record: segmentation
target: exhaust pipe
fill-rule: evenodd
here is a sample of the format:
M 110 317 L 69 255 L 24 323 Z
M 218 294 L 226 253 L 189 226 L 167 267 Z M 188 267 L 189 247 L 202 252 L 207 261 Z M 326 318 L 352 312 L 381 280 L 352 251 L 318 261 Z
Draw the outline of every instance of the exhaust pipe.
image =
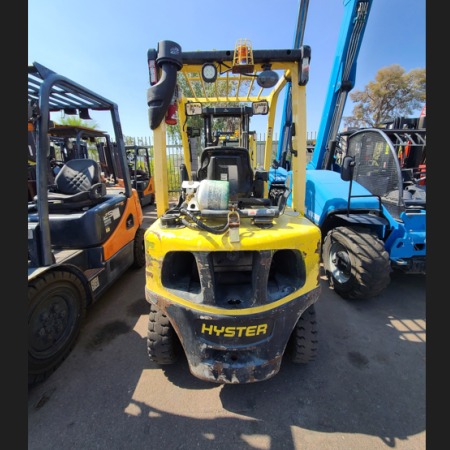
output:
M 182 68 L 182 53 L 180 45 L 172 41 L 164 41 L 158 42 L 158 50 L 150 49 L 147 54 L 148 58 L 150 81 L 151 86 L 147 91 L 147 98 L 149 122 L 150 128 L 153 130 L 157 128 L 165 117 L 167 111 L 175 90 L 177 79 L 177 71 Z M 156 57 L 156 65 L 160 70 L 160 77 L 155 85 L 155 80 L 154 63 Z

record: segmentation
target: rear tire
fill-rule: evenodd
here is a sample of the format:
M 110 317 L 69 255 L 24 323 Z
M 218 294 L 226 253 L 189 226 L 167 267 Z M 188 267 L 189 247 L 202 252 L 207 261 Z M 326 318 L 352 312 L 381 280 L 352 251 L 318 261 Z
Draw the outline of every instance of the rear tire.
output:
M 167 316 L 155 305 L 151 303 L 148 324 L 147 345 L 147 349 L 150 360 L 160 365 L 166 365 L 175 363 L 178 359 L 181 345 L 175 332 Z
M 322 259 L 326 275 L 330 284 L 339 295 L 346 299 L 362 299 L 374 297 L 382 292 L 389 284 L 391 271 L 389 255 L 385 249 L 382 241 L 366 229 L 358 228 L 338 227 L 329 231 L 324 240 L 322 248 Z
M 286 354 L 293 363 L 305 364 L 313 361 L 316 359 L 318 347 L 318 342 L 317 338 L 318 330 L 316 318 L 315 305 L 311 304 L 302 314 L 298 320 L 292 332 L 287 345 Z
M 60 270 L 45 273 L 30 282 L 28 286 L 28 386 L 33 385 L 44 380 L 57 369 L 73 348 L 79 334 L 86 311 L 86 292 L 80 279 L 74 274 Z
M 144 238 L 145 230 L 142 228 L 138 228 L 134 240 L 134 253 L 133 268 L 138 269 L 144 267 L 145 263 L 145 251 Z

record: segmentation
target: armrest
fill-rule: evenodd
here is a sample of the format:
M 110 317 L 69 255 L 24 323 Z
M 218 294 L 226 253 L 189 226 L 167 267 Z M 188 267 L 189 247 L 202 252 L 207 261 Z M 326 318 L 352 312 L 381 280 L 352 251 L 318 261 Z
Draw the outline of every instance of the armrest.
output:
M 105 183 L 95 183 L 90 189 L 89 192 L 89 197 L 92 199 L 97 199 L 102 197 L 106 195 L 106 187 Z

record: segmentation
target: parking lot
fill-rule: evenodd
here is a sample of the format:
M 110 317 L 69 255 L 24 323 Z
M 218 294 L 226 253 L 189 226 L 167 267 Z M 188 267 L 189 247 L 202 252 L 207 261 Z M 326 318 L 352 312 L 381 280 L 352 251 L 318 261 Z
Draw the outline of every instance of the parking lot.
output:
M 144 269 L 128 271 L 89 311 L 80 338 L 71 354 L 50 378 L 28 391 L 28 450 L 93 449 L 253 449 L 350 450 L 394 448 L 398 450 L 422 450 L 426 448 L 426 397 L 425 393 L 426 351 L 426 293 L 424 276 L 394 273 L 389 287 L 381 296 L 364 301 L 351 302 L 338 297 L 322 279 L 322 293 L 316 307 L 319 330 L 319 352 L 317 360 L 307 365 L 296 365 L 284 360 L 280 372 L 269 381 L 240 385 L 219 385 L 202 381 L 191 375 L 184 359 L 173 365 L 161 367 L 149 361 L 146 349 L 147 316 L 149 308 L 144 295 Z M 154 219 L 154 206 L 145 207 L 146 224 Z

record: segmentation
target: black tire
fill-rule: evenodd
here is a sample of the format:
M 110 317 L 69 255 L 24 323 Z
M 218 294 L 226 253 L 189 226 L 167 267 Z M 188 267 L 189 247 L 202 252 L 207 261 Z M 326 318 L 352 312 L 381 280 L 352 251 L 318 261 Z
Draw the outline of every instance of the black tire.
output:
M 315 360 L 317 355 L 318 345 L 318 330 L 316 318 L 315 305 L 311 304 L 302 314 L 298 320 L 290 336 L 285 352 L 289 359 L 294 363 L 306 364 Z
M 144 236 L 145 230 L 142 228 L 138 228 L 134 240 L 134 247 L 133 249 L 134 253 L 133 268 L 137 269 L 141 268 L 145 266 L 145 251 Z
M 181 345 L 178 338 L 167 316 L 155 305 L 151 303 L 148 322 L 147 349 L 150 360 L 160 365 L 166 365 L 175 363 L 178 360 L 181 348 Z
M 390 275 L 391 269 L 389 255 L 385 249 L 382 241 L 368 230 L 363 228 L 356 228 L 338 227 L 329 231 L 326 236 L 322 248 L 322 260 L 326 275 L 330 284 L 339 295 L 346 299 L 365 299 L 377 296 L 390 284 Z
M 73 348 L 79 334 L 86 311 L 86 292 L 80 279 L 72 273 L 59 270 L 46 273 L 31 281 L 28 286 L 28 386 L 33 385 L 44 380 L 57 369 Z

